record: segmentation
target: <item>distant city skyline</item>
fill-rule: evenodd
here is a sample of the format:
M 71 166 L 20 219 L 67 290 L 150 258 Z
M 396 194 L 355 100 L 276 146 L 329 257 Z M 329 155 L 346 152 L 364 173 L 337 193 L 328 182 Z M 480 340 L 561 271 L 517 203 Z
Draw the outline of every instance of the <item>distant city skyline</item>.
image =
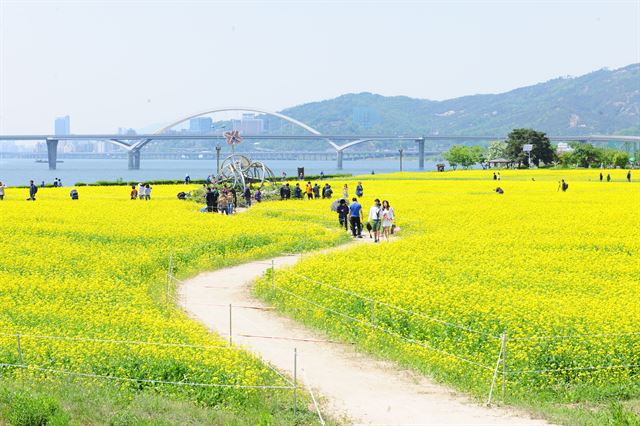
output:
M 616 68 L 640 61 L 640 1 L 488 2 L 255 2 L 108 2 L 30 1 L 0 0 L 0 134 L 52 133 L 51 124 L 56 117 L 68 115 L 73 118 L 73 133 L 99 132 L 112 133 L 121 127 L 153 131 L 162 124 L 204 109 L 221 106 L 253 106 L 274 110 L 364 91 L 390 96 L 400 95 L 437 100 L 481 93 L 497 93 L 563 76 L 584 74 L 605 67 Z M 353 113 L 360 120 L 371 120 L 363 110 Z

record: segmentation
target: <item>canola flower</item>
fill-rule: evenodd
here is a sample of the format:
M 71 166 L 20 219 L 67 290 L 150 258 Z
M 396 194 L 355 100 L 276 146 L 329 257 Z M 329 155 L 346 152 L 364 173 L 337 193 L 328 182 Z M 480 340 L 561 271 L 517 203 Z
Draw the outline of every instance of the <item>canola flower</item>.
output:
M 507 378 L 511 393 L 585 386 L 612 396 L 622 389 L 629 393 L 638 393 L 640 358 L 640 183 L 625 181 L 625 170 L 604 170 L 613 176 L 613 182 L 598 182 L 599 170 L 568 170 L 501 171 L 502 181 L 493 181 L 491 170 L 436 173 L 411 173 L 362 177 L 366 195 L 363 204 L 366 212 L 374 198 L 390 200 L 402 233 L 390 243 L 359 245 L 350 249 L 311 257 L 289 270 L 275 273 L 275 296 L 269 278 L 259 281 L 255 292 L 297 318 L 348 339 L 355 339 L 367 348 L 486 395 L 500 349 L 502 332 L 507 332 Z M 567 193 L 558 190 L 558 181 L 563 178 L 570 184 Z M 505 190 L 504 196 L 493 192 L 498 185 Z M 332 311 L 312 305 L 301 296 Z
M 173 256 L 173 273 L 179 276 L 285 252 L 309 250 L 338 243 L 342 237 L 317 220 L 309 224 L 304 211 L 292 217 L 292 211 L 258 206 L 245 213 L 229 216 L 198 213 L 198 204 L 175 199 L 178 192 L 195 186 L 154 186 L 151 201 L 129 200 L 127 187 L 79 187 L 80 200 L 69 200 L 69 188 L 40 188 L 36 202 L 26 202 L 26 189 L 10 188 L 0 206 L 0 251 L 3 255 L 0 264 L 0 364 L 17 364 L 21 362 L 31 367 L 146 380 L 251 386 L 256 385 L 285 385 L 282 379 L 258 359 L 239 349 L 225 347 L 226 341 L 212 334 L 177 308 L 172 297 L 166 304 L 165 286 L 169 257 Z M 167 386 L 137 382 L 123 382 L 122 386 L 141 388 L 149 387 L 213 404 L 239 402 L 258 392 L 248 389 Z M 90 341 L 83 338 L 128 341 L 181 343 L 199 346 L 153 345 Z M 30 368 L 27 373 L 40 379 L 53 378 L 57 375 Z M 19 369 L 0 367 L 0 375 L 19 378 Z M 77 337 L 81 340 L 39 338 L 33 336 L 58 336 Z M 18 354 L 16 332 L 21 334 L 21 361 Z

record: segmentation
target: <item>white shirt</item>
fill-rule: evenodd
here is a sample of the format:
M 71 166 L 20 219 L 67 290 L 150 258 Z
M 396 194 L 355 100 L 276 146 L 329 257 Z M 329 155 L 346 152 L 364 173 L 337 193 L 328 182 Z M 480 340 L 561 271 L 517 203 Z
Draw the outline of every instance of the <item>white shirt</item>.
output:
M 373 205 L 370 209 L 369 216 L 369 220 L 380 220 L 381 218 L 381 207 Z

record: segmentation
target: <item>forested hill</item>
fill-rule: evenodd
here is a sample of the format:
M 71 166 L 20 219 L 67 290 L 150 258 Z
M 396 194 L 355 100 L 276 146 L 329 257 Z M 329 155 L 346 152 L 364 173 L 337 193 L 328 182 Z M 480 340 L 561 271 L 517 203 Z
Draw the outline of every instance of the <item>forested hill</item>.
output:
M 634 64 L 614 70 L 603 69 L 582 76 L 557 78 L 543 83 L 517 89 L 504 93 L 467 96 L 443 101 L 433 101 L 402 96 L 388 97 L 370 93 L 347 94 L 334 99 L 310 103 L 286 109 L 284 113 L 304 122 L 327 134 L 365 133 L 370 134 L 396 134 L 505 135 L 513 128 L 530 127 L 555 135 L 608 134 L 631 134 L 640 135 L 640 64 Z

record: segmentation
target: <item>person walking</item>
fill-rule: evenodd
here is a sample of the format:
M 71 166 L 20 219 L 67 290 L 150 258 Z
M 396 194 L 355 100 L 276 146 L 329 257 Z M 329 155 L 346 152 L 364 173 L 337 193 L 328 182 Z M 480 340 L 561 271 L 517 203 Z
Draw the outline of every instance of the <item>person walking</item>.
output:
M 380 231 L 381 227 L 381 205 L 379 199 L 375 199 L 374 204 L 370 209 L 368 219 L 372 229 L 375 243 L 379 242 Z
M 220 193 L 217 202 L 217 209 L 213 212 L 218 212 L 224 214 L 228 213 L 227 212 L 227 205 L 226 196 L 224 193 Z
M 257 188 L 259 189 L 257 190 L 254 197 L 257 203 L 260 203 L 261 201 L 262 195 L 261 188 Z
M 251 205 L 251 195 L 250 186 L 247 186 L 244 191 L 244 195 L 245 201 L 248 207 L 252 206 Z
M 214 195 L 212 189 L 209 187 L 207 187 L 207 191 L 205 196 L 205 200 L 207 208 L 207 212 L 212 212 L 214 211 L 215 201 Z
M 227 215 L 230 215 L 234 213 L 234 208 L 235 206 L 234 201 L 234 197 L 232 192 L 230 190 L 227 194 L 226 198 L 227 204 Z
M 307 197 L 308 200 L 312 200 L 313 198 L 313 188 L 310 181 L 308 181 L 305 190 Z
M 357 198 L 354 197 L 352 200 L 352 204 L 349 206 L 350 216 L 350 221 L 351 229 L 353 237 L 362 238 L 362 207 L 360 203 L 358 203 Z
M 389 241 L 389 239 L 391 228 L 395 219 L 394 211 L 387 200 L 383 200 L 382 205 L 382 210 L 381 214 L 382 218 L 382 224 L 381 222 L 383 234 L 386 240 Z
M 313 187 L 313 192 L 315 200 L 316 199 L 320 198 L 320 187 L 316 182 Z
M 363 195 L 363 187 L 361 182 L 358 182 L 356 189 L 356 196 L 358 197 L 362 197 Z
M 340 226 L 345 228 L 345 231 L 348 231 L 348 227 L 349 219 L 348 220 L 349 212 L 350 210 L 348 205 L 347 204 L 346 200 L 340 198 L 339 203 L 339 204 L 337 208 L 338 217 Z
M 151 198 L 151 189 L 152 189 L 148 183 L 145 186 L 144 197 L 145 195 L 145 200 L 150 200 Z
M 348 200 L 348 185 L 346 184 L 344 184 L 343 189 L 343 198 L 346 200 Z
M 294 189 L 294 198 L 298 199 L 302 199 L 302 191 L 299 183 L 296 183 L 296 185 Z
M 631 182 L 631 173 L 629 169 L 626 176 L 628 182 Z
M 6 186 L 3 182 L 0 181 L 0 201 L 4 199 Z
M 324 178 L 325 176 L 323 171 L 321 171 L 320 174 L 320 179 L 321 181 L 325 179 Z
M 138 197 L 138 190 L 137 190 L 135 185 L 133 185 L 131 186 L 130 199 L 132 200 L 136 200 Z
M 35 185 L 33 180 L 30 180 L 29 191 L 29 197 L 27 200 L 35 201 L 36 199 L 35 197 L 38 190 L 38 187 Z
M 333 190 L 332 189 L 329 183 L 326 183 L 324 188 L 323 189 L 323 198 L 330 199 L 331 199 Z

